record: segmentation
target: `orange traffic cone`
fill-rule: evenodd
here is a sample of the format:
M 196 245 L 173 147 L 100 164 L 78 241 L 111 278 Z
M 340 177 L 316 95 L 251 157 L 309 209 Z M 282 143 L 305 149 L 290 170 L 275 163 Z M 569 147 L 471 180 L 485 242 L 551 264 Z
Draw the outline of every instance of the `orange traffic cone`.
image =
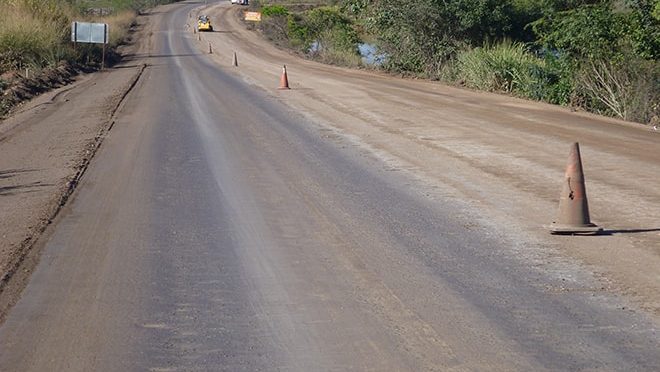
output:
M 286 67 L 284 64 L 283 69 L 283 71 L 281 76 L 279 89 L 281 90 L 290 89 L 287 75 Z
M 232 66 L 237 67 L 238 65 L 237 56 L 236 52 L 233 52 L 232 65 Z
M 560 196 L 559 211 L 559 217 L 557 222 L 553 222 L 550 228 L 552 234 L 595 234 L 603 230 L 591 222 L 589 214 L 585 183 L 580 154 L 579 145 L 577 142 L 572 145 L 565 174 L 565 181 L 562 192 Z

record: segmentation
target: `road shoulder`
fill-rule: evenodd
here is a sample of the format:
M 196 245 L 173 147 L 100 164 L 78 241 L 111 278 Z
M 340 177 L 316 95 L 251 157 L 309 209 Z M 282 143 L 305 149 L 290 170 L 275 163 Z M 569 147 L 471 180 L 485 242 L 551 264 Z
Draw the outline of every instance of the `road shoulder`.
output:
M 214 53 L 208 57 L 222 69 L 272 94 L 275 99 L 308 118 L 322 137 L 356 147 L 382 162 L 383 168 L 407 175 L 422 194 L 433 200 L 458 199 L 470 204 L 483 221 L 480 230 L 502 233 L 527 243 L 527 248 L 514 252 L 546 272 L 563 263 L 576 264 L 599 279 L 599 285 L 589 289 L 577 282 L 575 288 L 562 287 L 552 293 L 570 293 L 581 291 L 622 295 L 657 319 L 660 314 L 660 289 L 656 270 L 660 262 L 660 230 L 657 217 L 660 213 L 660 194 L 656 186 L 659 172 L 658 133 L 645 126 L 590 114 L 572 112 L 566 108 L 506 96 L 451 87 L 428 81 L 404 79 L 380 74 L 325 65 L 299 58 L 273 46 L 257 32 L 248 30 L 239 18 L 239 9 L 221 3 L 208 12 L 218 21 L 220 32 L 203 35 L 198 46 L 203 53 L 210 41 Z M 580 141 L 588 186 L 591 218 L 606 230 L 599 236 L 552 236 L 545 227 L 556 218 L 567 153 L 570 143 Z M 290 90 L 276 90 L 283 64 L 287 66 Z M 232 53 L 238 54 L 239 67 L 230 66 Z
M 27 284 L 31 273 L 38 263 L 42 248 L 48 236 L 42 236 L 72 194 L 90 162 L 114 123 L 114 115 L 128 93 L 136 84 L 146 66 L 133 60 L 129 65 L 119 65 L 101 72 L 78 76 L 72 84 L 53 90 L 25 103 L 11 116 L 0 122 L 0 219 L 0 278 L 0 325 L 4 320 L 9 310 L 18 300 L 22 290 Z M 126 46 L 124 53 L 137 53 L 145 43 Z M 140 33 L 147 33 L 149 17 L 141 17 Z

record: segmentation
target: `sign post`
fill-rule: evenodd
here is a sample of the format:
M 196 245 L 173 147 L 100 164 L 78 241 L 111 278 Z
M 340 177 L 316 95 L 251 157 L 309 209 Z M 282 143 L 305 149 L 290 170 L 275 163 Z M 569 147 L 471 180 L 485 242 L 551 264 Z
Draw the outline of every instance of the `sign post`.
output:
M 74 49 L 78 43 L 87 43 L 102 44 L 102 60 L 101 69 L 104 70 L 105 60 L 106 45 L 109 41 L 109 28 L 108 24 L 102 23 L 73 22 L 71 30 L 71 39 L 74 44 Z

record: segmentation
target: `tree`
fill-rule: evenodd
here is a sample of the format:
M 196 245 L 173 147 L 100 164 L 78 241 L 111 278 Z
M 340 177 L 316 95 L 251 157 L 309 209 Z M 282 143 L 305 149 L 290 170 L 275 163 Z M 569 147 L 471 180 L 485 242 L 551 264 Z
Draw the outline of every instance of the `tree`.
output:
M 396 70 L 416 72 L 431 72 L 436 71 L 459 50 L 465 46 L 479 44 L 486 39 L 495 39 L 505 36 L 510 30 L 511 1 L 487 0 L 382 0 L 365 5 L 358 1 L 351 3 L 350 8 L 367 15 L 365 24 L 367 29 L 377 37 L 381 49 L 390 56 L 387 67 Z

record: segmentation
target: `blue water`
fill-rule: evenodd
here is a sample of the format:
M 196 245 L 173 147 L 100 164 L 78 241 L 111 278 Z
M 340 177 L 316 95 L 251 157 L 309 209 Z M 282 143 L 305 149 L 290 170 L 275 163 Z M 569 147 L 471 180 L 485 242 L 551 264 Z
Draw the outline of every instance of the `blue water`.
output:
M 387 54 L 379 52 L 378 48 L 372 44 L 366 43 L 358 44 L 358 49 L 362 57 L 363 64 L 372 65 L 377 65 L 375 66 L 382 65 L 387 59 Z
M 375 45 L 367 43 L 359 43 L 358 46 L 358 50 L 362 58 L 362 62 L 367 65 L 371 65 L 378 66 L 383 64 L 387 60 L 387 56 L 385 53 L 381 53 Z M 322 45 L 318 41 L 314 41 L 311 45 L 308 52 L 312 54 L 319 52 L 322 48 Z

